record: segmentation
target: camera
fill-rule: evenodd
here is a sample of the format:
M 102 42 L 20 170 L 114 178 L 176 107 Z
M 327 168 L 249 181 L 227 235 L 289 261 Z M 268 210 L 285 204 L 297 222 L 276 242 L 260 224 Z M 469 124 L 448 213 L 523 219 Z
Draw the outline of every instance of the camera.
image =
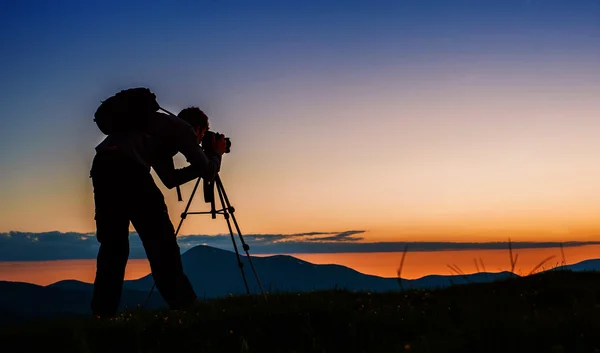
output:
M 225 136 L 217 132 L 209 131 L 207 131 L 204 135 L 201 142 L 202 146 L 205 151 L 209 151 L 213 149 L 212 142 L 214 136 L 215 141 L 217 141 L 223 137 L 226 141 L 226 149 L 225 153 L 230 153 L 231 142 L 229 137 L 225 137 Z

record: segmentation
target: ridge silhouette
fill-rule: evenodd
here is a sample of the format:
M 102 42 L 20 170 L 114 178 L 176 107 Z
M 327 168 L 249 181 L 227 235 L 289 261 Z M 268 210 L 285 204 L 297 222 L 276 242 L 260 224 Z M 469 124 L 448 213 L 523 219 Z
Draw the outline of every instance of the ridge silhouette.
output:
M 365 274 L 341 265 L 318 265 L 287 255 L 274 255 L 265 257 L 252 256 L 252 260 L 263 278 L 264 289 L 273 292 L 303 292 L 315 290 L 342 289 L 375 292 L 400 291 L 396 277 L 387 278 Z M 54 283 L 44 287 L 28 283 L 0 281 L 0 314 L 5 313 L 3 323 L 7 323 L 9 316 L 13 322 L 38 317 L 49 317 L 69 315 L 89 315 L 88 303 L 93 289 L 92 284 L 74 280 L 66 280 Z M 194 287 L 202 300 L 226 296 L 230 294 L 245 295 L 246 291 L 238 270 L 236 257 L 234 252 L 203 245 L 199 245 L 182 254 L 183 265 Z M 517 276 L 505 271 L 497 273 L 483 272 L 465 275 L 430 275 L 417 279 L 402 279 L 404 289 L 429 289 L 446 287 L 460 284 L 490 282 Z M 120 309 L 133 308 L 145 301 L 148 289 L 152 286 L 152 275 L 147 275 L 139 279 L 125 281 Z M 575 271 L 600 270 L 600 258 L 561 267 Z M 149 303 L 147 309 L 167 307 L 160 296 L 154 296 Z M 242 261 L 247 261 L 244 256 Z

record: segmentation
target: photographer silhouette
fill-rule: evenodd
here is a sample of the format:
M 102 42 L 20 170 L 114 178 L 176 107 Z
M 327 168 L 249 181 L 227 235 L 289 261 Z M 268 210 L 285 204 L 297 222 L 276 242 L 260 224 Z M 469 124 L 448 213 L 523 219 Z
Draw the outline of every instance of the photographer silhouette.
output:
M 173 225 L 170 220 L 164 197 L 149 172 L 153 168 L 164 185 L 170 189 L 197 178 L 212 180 L 219 173 L 222 157 L 228 147 L 226 139 L 211 139 L 211 148 L 205 151 L 199 145 L 208 129 L 208 118 L 197 106 L 183 109 L 176 117 L 151 110 L 144 113 L 138 128 L 108 131 L 108 136 L 97 146 L 90 173 L 93 185 L 97 239 L 100 244 L 97 260 L 97 267 L 91 308 L 94 315 L 100 317 L 111 317 L 116 315 L 120 300 L 129 250 L 129 223 L 133 225 L 143 244 L 157 289 L 171 309 L 184 309 L 192 306 L 197 297 L 184 271 Z M 130 111 L 125 108 L 118 112 L 105 105 L 112 104 L 111 97 L 103 103 L 96 113 L 96 118 L 99 128 L 106 117 Z M 176 170 L 172 159 L 178 152 L 182 153 L 190 165 Z M 121 99 L 126 102 L 126 95 L 122 94 Z

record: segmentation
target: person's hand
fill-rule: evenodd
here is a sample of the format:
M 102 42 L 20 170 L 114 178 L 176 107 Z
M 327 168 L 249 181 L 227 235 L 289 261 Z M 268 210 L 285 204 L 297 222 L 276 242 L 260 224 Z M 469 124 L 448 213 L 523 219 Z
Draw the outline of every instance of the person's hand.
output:
M 219 134 L 218 139 L 215 138 L 217 137 L 212 137 L 217 140 L 213 140 L 213 145 L 215 150 L 218 151 L 219 154 L 222 155 L 225 153 L 227 147 L 227 143 L 226 142 L 225 137 L 223 134 Z

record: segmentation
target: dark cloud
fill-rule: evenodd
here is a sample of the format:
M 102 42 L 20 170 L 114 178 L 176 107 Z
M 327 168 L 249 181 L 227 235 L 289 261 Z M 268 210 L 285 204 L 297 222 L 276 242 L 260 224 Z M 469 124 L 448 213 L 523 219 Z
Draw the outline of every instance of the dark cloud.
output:
M 307 241 L 316 242 L 352 242 L 359 241 L 365 239 L 362 237 L 353 237 L 353 235 L 363 233 L 366 231 L 358 230 L 352 230 L 343 232 L 333 235 L 325 237 L 322 237 L 307 239 Z
M 363 238 L 346 238 L 352 235 L 357 234 L 364 233 L 366 230 L 349 230 L 351 231 L 337 232 L 311 232 L 303 233 L 281 234 L 249 234 L 244 236 L 244 237 L 263 244 L 274 244 L 284 242 L 320 241 L 348 241 L 348 239 L 355 241 L 361 240 Z M 212 238 L 213 236 L 208 236 Z
M 60 260 L 65 259 L 96 259 L 99 245 L 94 233 L 86 234 L 71 232 L 63 233 L 56 231 L 40 233 L 14 232 L 0 233 L 0 261 Z M 361 238 L 349 238 L 350 235 L 364 232 L 362 229 L 358 231 L 330 232 L 316 232 L 289 234 L 249 234 L 243 236 L 244 241 L 259 253 L 278 253 L 277 244 L 287 244 L 302 243 L 312 239 L 322 241 L 332 242 L 343 241 L 357 241 Z M 182 252 L 198 245 L 206 245 L 226 249 L 234 249 L 230 233 L 222 235 L 198 235 L 178 236 L 178 242 Z M 145 258 L 146 254 L 138 234 L 134 232 L 130 234 L 130 258 Z M 240 237 L 234 234 L 236 242 L 240 244 Z
M 32 260 L 49 260 L 62 259 L 85 258 L 95 258 L 98 250 L 98 244 L 95 239 L 95 235 L 70 232 L 64 233 L 56 231 L 42 233 L 34 233 L 18 232 L 0 233 L 0 261 L 7 261 Z
M 408 251 L 474 250 L 507 249 L 507 242 L 474 243 L 432 242 L 361 242 L 365 238 L 355 236 L 367 232 L 363 230 L 348 230 L 340 232 L 313 232 L 290 234 L 249 234 L 243 236 L 244 242 L 250 246 L 250 254 L 336 253 L 345 252 L 361 253 L 372 252 L 402 252 L 408 245 Z M 0 261 L 23 261 L 73 259 L 96 259 L 99 244 L 93 233 L 86 234 L 70 232 L 65 234 L 54 230 L 53 232 L 37 233 L 18 232 L 0 233 Z M 197 245 L 207 245 L 228 250 L 234 250 L 230 233 L 217 235 L 190 235 L 177 237 L 182 253 Z M 513 249 L 537 248 L 547 248 L 563 246 L 569 247 L 596 244 L 600 242 L 568 242 L 564 243 L 552 242 L 512 242 Z M 130 258 L 145 258 L 146 255 L 139 237 L 135 232 L 130 235 Z M 239 250 L 241 244 L 239 236 L 233 234 Z

